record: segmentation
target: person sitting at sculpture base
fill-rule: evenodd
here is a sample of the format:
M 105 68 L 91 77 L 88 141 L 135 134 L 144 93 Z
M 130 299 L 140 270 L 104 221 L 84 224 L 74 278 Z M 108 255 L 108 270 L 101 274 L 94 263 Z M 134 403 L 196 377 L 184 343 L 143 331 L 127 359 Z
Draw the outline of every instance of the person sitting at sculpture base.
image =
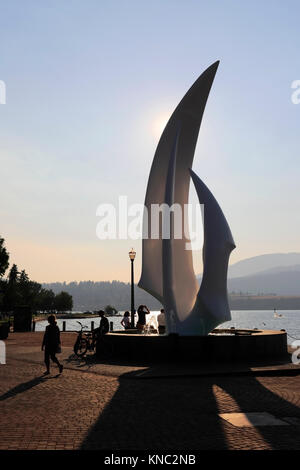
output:
M 165 334 L 166 329 L 165 318 L 165 311 L 163 308 L 160 310 L 160 314 L 157 317 L 158 326 L 158 330 L 159 334 Z
M 101 310 L 98 312 L 101 319 L 99 327 L 94 329 L 92 333 L 93 337 L 93 345 L 95 346 L 100 338 L 101 341 L 101 336 L 107 334 L 109 331 L 109 322 L 107 318 L 105 316 L 105 312 L 102 310 Z

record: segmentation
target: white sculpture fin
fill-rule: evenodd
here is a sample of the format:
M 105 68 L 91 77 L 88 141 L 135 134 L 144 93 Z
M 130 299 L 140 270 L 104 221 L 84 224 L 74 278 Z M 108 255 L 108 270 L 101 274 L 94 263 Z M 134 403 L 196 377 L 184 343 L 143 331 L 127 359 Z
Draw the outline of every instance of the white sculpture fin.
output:
M 219 62 L 215 62 L 200 76 L 186 94 L 173 113 L 164 130 L 157 147 L 150 173 L 145 201 L 145 205 L 148 210 L 146 227 L 148 225 L 148 238 L 143 238 L 143 257 L 141 278 L 138 285 L 163 303 L 163 241 L 161 236 L 157 239 L 151 239 L 151 205 L 156 204 L 160 205 L 165 203 L 167 175 L 169 170 L 172 151 L 180 122 L 180 134 L 177 141 L 177 146 L 173 195 L 173 201 L 183 207 L 188 202 L 190 179 L 189 169 L 192 165 L 199 130 L 208 96 L 218 67 Z M 176 274 L 175 289 L 182 284 L 186 286 L 184 295 L 181 299 L 178 309 L 179 315 L 182 320 L 187 316 L 193 306 L 193 301 L 198 293 L 198 284 L 193 269 L 192 252 L 184 248 L 189 241 L 188 237 L 183 236 L 181 240 L 174 240 L 173 247 L 177 254 L 173 258 L 173 270 Z
M 228 223 L 219 205 L 213 195 L 207 187 L 191 169 L 190 171 L 200 203 L 204 205 L 203 218 L 204 233 L 203 256 L 203 274 L 202 281 L 193 310 L 185 321 L 179 324 L 179 330 L 180 334 L 191 335 L 206 335 L 218 325 L 231 319 L 231 315 L 228 303 L 227 284 L 227 275 L 229 256 L 235 245 Z
M 148 228 L 148 238 L 143 237 L 143 259 L 142 272 L 139 286 L 157 298 L 165 306 L 167 333 L 175 332 L 181 335 L 206 335 L 219 324 L 230 319 L 227 291 L 227 273 L 229 256 L 235 245 L 228 224 L 220 207 L 210 191 L 191 169 L 199 130 L 208 95 L 218 66 L 217 61 L 202 74 L 187 93 L 175 110 L 164 130 L 158 145 L 154 158 L 149 178 L 145 202 L 147 219 L 143 226 Z M 177 238 L 171 228 L 171 236 L 167 237 L 163 236 L 163 227 L 160 227 L 157 239 L 151 238 L 151 230 L 157 221 L 153 220 L 151 209 L 154 205 L 179 206 L 182 212 L 188 202 L 190 180 L 192 176 L 200 203 L 204 205 L 204 240 L 203 251 L 204 271 L 200 289 L 194 272 L 191 251 L 186 249 L 186 245 L 190 241 L 184 229 L 184 218 L 181 216 L 182 236 Z

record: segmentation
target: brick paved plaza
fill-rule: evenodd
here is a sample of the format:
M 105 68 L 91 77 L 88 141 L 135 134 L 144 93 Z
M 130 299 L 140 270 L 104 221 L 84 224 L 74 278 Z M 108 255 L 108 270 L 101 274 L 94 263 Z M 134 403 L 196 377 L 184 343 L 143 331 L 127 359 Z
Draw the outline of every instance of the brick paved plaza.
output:
M 195 374 L 169 374 L 166 365 L 164 374 L 147 373 L 148 367 L 144 365 L 120 364 L 96 364 L 92 359 L 87 362 L 78 362 L 72 356 L 73 333 L 62 334 L 64 348 L 62 357 L 65 368 L 61 376 L 57 375 L 56 366 L 52 367 L 50 376 L 44 377 L 43 353 L 39 350 L 42 336 L 38 333 L 16 333 L 10 335 L 7 341 L 7 365 L 0 365 L 0 400 L 1 412 L 0 449 L 143 449 L 177 450 L 226 449 L 300 449 L 299 429 L 300 417 L 300 377 L 296 372 L 293 376 L 283 375 L 280 370 L 276 376 L 215 376 L 207 377 Z M 281 420 L 281 425 L 237 427 L 219 416 L 219 414 L 266 412 Z

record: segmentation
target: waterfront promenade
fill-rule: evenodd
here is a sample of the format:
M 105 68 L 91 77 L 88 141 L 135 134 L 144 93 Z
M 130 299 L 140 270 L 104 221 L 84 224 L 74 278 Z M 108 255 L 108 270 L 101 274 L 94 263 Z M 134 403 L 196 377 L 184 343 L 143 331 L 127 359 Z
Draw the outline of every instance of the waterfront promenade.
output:
M 300 367 L 284 364 L 247 367 L 242 364 L 210 366 L 154 365 L 114 362 L 98 364 L 92 359 L 80 362 L 71 355 L 76 333 L 62 333 L 63 352 L 61 356 L 65 368 L 62 375 L 58 375 L 57 368 L 52 365 L 50 377 L 43 377 L 44 367 L 41 347 L 42 333 L 12 333 L 6 341 L 7 351 L 7 365 L 0 365 L 0 406 L 1 410 L 0 449 L 106 449 L 161 450 L 244 449 L 248 450 L 265 449 L 300 449 L 299 433 L 300 417 Z M 249 413 L 246 417 L 235 413 Z M 251 413 L 265 413 L 257 416 Z

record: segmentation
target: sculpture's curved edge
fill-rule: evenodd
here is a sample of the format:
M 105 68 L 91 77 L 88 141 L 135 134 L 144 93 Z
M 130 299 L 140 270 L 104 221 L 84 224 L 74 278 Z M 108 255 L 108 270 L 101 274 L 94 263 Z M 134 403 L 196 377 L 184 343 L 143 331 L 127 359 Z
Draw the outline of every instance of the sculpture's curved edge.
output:
M 225 216 L 219 204 L 213 194 L 205 184 L 195 172 L 190 168 L 189 172 L 194 184 L 195 189 L 198 197 L 199 202 L 204 205 L 204 243 L 208 243 L 215 244 L 214 238 L 210 239 L 207 238 L 207 230 L 213 232 L 217 229 L 219 230 L 218 234 L 220 238 L 224 239 L 224 240 L 229 243 L 233 246 L 233 250 L 236 246 L 229 225 Z M 209 218 L 206 222 L 205 215 L 206 217 L 206 210 L 208 213 Z
M 231 314 L 228 301 L 227 284 L 227 274 L 229 258 L 231 251 L 236 247 L 227 221 L 218 203 L 212 193 L 199 177 L 190 169 L 190 173 L 199 199 L 200 204 L 204 204 L 204 229 L 203 262 L 204 262 L 202 282 L 196 299 L 194 307 L 187 319 L 179 323 L 177 329 L 178 333 L 182 335 L 206 335 L 220 324 L 231 319 Z
M 219 64 L 217 60 L 201 74 L 181 100 L 168 122 L 162 134 L 157 147 L 150 172 L 145 201 L 145 205 L 148 209 L 152 203 L 164 203 L 166 180 L 171 150 L 176 133 L 178 121 L 182 121 L 182 130 L 180 138 L 176 167 L 176 177 L 175 202 L 183 205 L 187 203 L 190 180 L 188 169 L 192 164 L 195 148 L 202 119 L 207 100 Z M 138 286 L 142 288 L 161 301 L 163 294 L 162 242 L 162 240 L 143 239 L 142 258 L 143 256 L 142 271 Z M 193 268 L 192 253 L 184 249 L 186 239 L 182 240 L 182 246 L 178 246 L 180 253 L 180 262 L 183 267 L 182 278 L 188 281 L 187 297 L 192 298 L 197 294 L 197 285 Z M 148 218 L 149 229 L 151 223 Z M 181 283 L 179 278 L 177 284 Z

